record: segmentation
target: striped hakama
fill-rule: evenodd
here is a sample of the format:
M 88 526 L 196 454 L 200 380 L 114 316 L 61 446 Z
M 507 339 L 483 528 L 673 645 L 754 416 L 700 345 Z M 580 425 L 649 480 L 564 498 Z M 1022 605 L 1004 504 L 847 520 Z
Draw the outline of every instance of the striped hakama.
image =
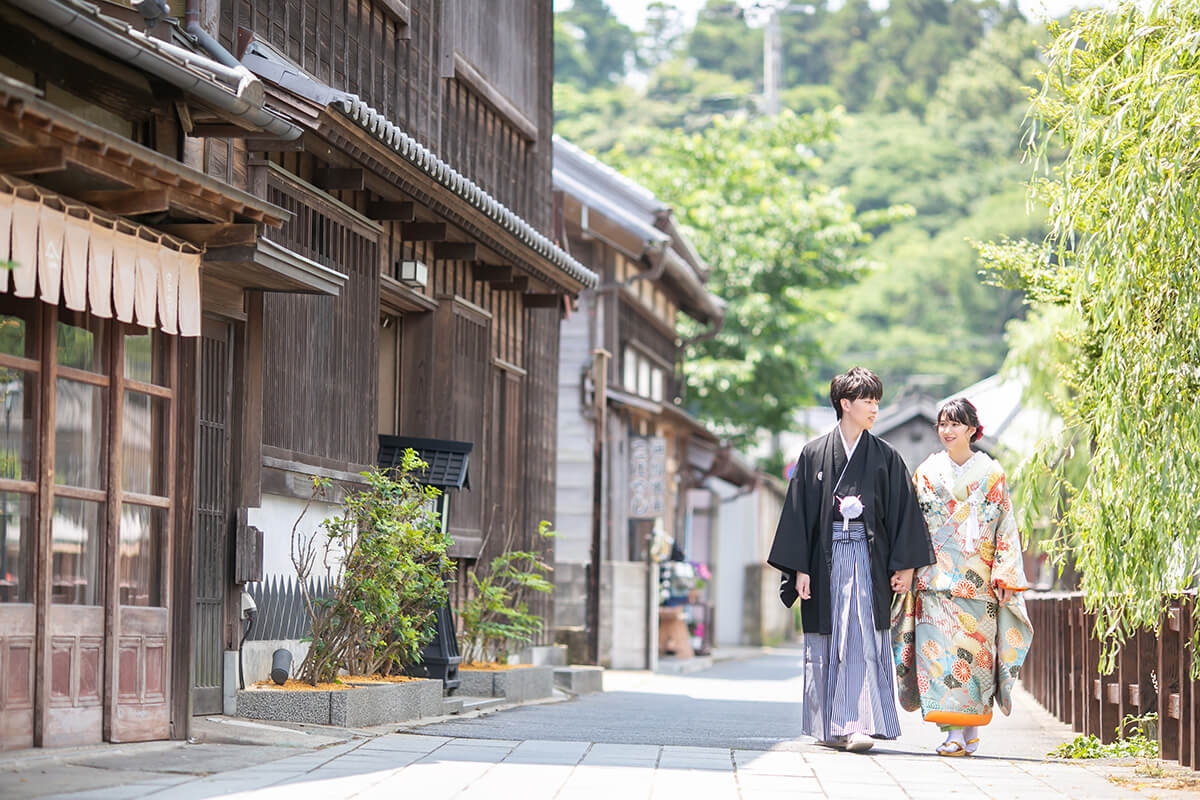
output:
M 805 669 L 802 732 L 823 742 L 855 733 L 890 739 L 900 736 L 899 723 L 895 702 L 894 670 L 889 630 L 875 630 L 873 622 L 872 584 L 868 543 L 862 522 L 852 522 L 844 530 L 842 522 L 834 522 L 833 529 L 831 584 L 832 590 L 832 634 L 804 633 Z

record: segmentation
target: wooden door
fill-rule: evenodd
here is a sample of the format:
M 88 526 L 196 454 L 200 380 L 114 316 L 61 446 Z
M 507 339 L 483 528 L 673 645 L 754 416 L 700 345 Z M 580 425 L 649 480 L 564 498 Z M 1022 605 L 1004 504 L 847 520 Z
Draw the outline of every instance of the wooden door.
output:
M 228 563 L 228 538 L 232 520 L 232 507 L 230 498 L 232 370 L 233 329 L 229 323 L 205 319 L 200 345 L 200 388 L 198 406 L 195 545 L 193 563 L 194 576 L 193 657 L 192 689 L 194 714 L 220 713 L 223 707 L 222 688 L 222 664 L 224 648 L 225 603 Z
M 46 600 L 42 674 L 43 690 L 42 746 L 69 746 L 101 742 L 104 730 L 104 692 L 106 676 L 106 565 L 111 555 L 108 512 L 112 339 L 112 327 L 105 321 L 79 313 L 48 307 L 45 343 L 48 357 L 43 362 L 54 366 L 42 389 L 50 418 L 42 429 L 43 465 L 52 467 L 42 475 L 40 506 L 45 564 L 50 579 L 40 586 Z
M 121 502 L 110 502 L 109 512 L 113 559 L 108 568 L 114 637 L 108 644 L 113 679 L 107 689 L 109 712 L 108 741 L 123 742 L 162 739 L 169 737 L 170 715 L 168 684 L 171 585 L 165 578 L 171 560 L 175 486 L 175 383 L 178 342 L 156 332 L 126 326 L 115 343 L 117 360 L 125 369 L 113 373 L 113 394 L 120 404 L 113 415 L 113 440 L 122 444 L 112 448 L 110 466 L 114 486 L 119 486 Z

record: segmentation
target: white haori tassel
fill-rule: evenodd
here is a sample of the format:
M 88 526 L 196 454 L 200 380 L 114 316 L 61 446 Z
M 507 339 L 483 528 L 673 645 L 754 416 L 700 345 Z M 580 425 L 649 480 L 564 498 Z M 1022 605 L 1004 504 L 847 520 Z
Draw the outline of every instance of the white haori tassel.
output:
M 839 510 L 843 517 L 843 535 L 845 535 L 849 522 L 856 519 L 862 514 L 864 507 L 860 497 L 858 496 L 849 495 L 840 499 Z

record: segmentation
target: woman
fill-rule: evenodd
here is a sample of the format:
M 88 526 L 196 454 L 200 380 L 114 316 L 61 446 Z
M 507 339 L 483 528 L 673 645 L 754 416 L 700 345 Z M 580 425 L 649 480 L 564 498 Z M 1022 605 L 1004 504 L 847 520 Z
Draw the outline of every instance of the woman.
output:
M 936 563 L 917 571 L 917 585 L 905 608 L 898 606 L 892 623 L 900 705 L 911 712 L 920 708 L 926 721 L 937 723 L 948 735 L 936 751 L 943 756 L 962 756 L 974 753 L 979 745 L 979 728 L 990 721 L 993 701 L 1007 715 L 1011 710 L 1011 691 L 1033 635 L 1021 593 L 1028 588 L 1023 569 L 1020 540 L 1003 469 L 990 457 L 970 447 L 983 434 L 976 409 L 968 400 L 961 398 L 948 401 L 938 412 L 938 435 L 946 449 L 925 459 L 914 475 L 918 500 L 935 548 Z

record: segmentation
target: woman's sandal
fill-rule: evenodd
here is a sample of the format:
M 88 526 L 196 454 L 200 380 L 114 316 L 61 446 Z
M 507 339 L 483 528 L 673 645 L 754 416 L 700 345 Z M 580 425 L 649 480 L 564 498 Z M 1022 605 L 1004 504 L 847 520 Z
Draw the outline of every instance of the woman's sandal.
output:
M 952 757 L 961 757 L 969 754 L 969 752 L 963 744 L 957 741 L 952 740 L 948 740 L 936 748 L 936 753 L 941 756 Z
M 965 741 L 965 750 L 967 755 L 973 755 L 978 750 L 980 741 L 979 737 L 977 737 Z

